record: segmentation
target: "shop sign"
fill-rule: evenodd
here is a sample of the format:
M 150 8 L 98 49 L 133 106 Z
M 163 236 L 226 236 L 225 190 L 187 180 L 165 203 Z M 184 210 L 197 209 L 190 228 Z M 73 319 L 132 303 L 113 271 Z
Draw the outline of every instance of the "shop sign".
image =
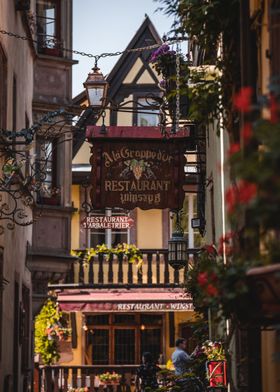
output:
M 193 303 L 177 302 L 175 303 L 121 303 L 117 304 L 117 310 L 120 311 L 141 311 L 139 312 L 146 311 L 153 311 L 151 312 L 158 311 L 192 311 L 193 309 Z
M 125 215 L 121 216 L 104 216 L 98 215 L 100 216 L 88 216 L 82 220 L 81 225 L 84 229 L 116 229 L 114 230 L 128 229 L 132 227 L 134 223 L 133 219 L 128 216 Z
M 184 172 L 185 158 L 185 154 L 186 147 L 183 139 L 165 140 L 157 140 L 141 141 L 133 140 L 115 141 L 107 140 L 95 140 L 93 144 L 91 161 L 92 167 L 92 184 L 91 199 L 94 208 L 116 207 L 131 210 L 137 207 L 143 209 L 164 208 L 177 209 L 182 207 L 184 198 L 184 193 L 183 186 L 185 177 Z
M 136 303 L 128 302 L 121 302 L 117 303 L 113 302 L 92 302 L 87 304 L 86 309 L 88 311 L 98 312 L 102 311 L 119 312 L 150 312 L 179 311 L 192 311 L 194 310 L 192 302 L 134 302 Z

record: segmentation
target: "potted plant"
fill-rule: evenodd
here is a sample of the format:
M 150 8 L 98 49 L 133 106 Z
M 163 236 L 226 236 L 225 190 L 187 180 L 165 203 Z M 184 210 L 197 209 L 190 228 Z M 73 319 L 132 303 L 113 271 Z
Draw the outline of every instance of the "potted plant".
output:
M 202 350 L 207 358 L 207 370 L 210 387 L 219 387 L 227 385 L 226 370 L 226 362 L 225 351 L 221 342 L 206 341 L 202 346 Z
M 122 377 L 123 376 L 114 372 L 112 373 L 107 372 L 99 375 L 100 382 L 106 385 L 115 385 L 120 383 Z
M 180 118 L 187 118 L 189 107 L 188 88 L 187 84 L 189 72 L 188 63 L 181 54 L 171 50 L 169 45 L 164 44 L 152 53 L 150 60 L 159 76 L 163 77 L 163 79 L 159 84 L 162 91 L 164 91 L 168 104 L 168 109 L 171 117 L 174 119 L 176 114 L 176 105 L 177 83 L 179 81 L 180 105 Z M 179 75 L 177 75 L 177 61 L 179 61 Z

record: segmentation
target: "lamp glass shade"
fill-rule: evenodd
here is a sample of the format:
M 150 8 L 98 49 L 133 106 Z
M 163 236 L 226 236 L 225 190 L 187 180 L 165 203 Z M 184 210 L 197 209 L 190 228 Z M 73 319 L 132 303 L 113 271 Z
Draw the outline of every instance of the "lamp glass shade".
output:
M 88 97 L 89 105 L 95 107 L 102 107 L 103 105 L 104 91 L 104 87 L 99 87 L 89 86 L 87 91 L 88 95 Z
M 97 108 L 102 108 L 105 106 L 106 102 L 108 86 L 108 82 L 105 79 L 103 75 L 100 71 L 98 67 L 94 67 L 92 72 L 88 74 L 88 78 L 84 84 L 85 89 L 86 88 L 89 106 Z

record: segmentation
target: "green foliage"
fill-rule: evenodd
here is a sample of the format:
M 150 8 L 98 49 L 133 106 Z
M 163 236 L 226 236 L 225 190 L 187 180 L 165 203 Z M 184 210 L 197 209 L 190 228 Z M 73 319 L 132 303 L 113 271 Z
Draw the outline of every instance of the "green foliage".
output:
M 203 315 L 207 321 L 208 315 L 208 307 L 216 315 L 217 319 L 224 318 L 236 318 L 241 321 L 246 320 L 252 316 L 256 310 L 254 306 L 255 301 L 251 297 L 250 291 L 246 275 L 247 270 L 252 264 L 239 259 L 234 259 L 234 261 L 224 265 L 222 258 L 215 252 L 210 253 L 206 250 L 203 250 L 194 266 L 189 270 L 186 285 L 186 289 L 192 296 L 195 310 Z
M 240 223 L 245 213 L 248 218 L 249 223 L 242 230 L 243 241 L 248 243 L 254 241 L 256 252 L 260 253 L 259 257 L 263 264 L 274 263 L 280 263 L 280 244 L 276 233 L 280 228 L 280 178 L 279 174 L 280 156 L 280 125 L 278 121 L 273 121 L 265 119 L 260 119 L 251 123 L 247 122 L 244 127 L 250 130 L 250 138 L 246 139 L 242 149 L 240 145 L 238 150 L 229 157 L 229 162 L 233 174 L 237 182 L 244 181 L 255 186 L 256 190 L 255 195 L 249 203 L 235 203 L 230 214 L 230 218 L 233 224 L 240 230 Z M 246 249 L 243 253 L 247 260 L 250 260 L 250 254 L 246 254 Z M 238 201 L 238 193 L 240 191 L 237 187 L 235 199 Z M 261 253 L 258 243 L 261 243 Z M 252 229 L 257 227 L 257 231 Z M 252 249 L 250 251 L 252 255 Z
M 67 337 L 69 333 L 68 329 L 62 327 L 62 313 L 58 310 L 58 306 L 52 299 L 48 299 L 45 303 L 40 312 L 35 319 L 35 353 L 39 354 L 42 360 L 45 365 L 51 365 L 57 362 L 60 357 L 58 349 L 58 338 L 54 335 L 53 330 L 56 329 L 55 335 Z
M 237 131 L 237 126 L 232 109 L 232 98 L 240 85 L 240 55 L 239 32 L 237 27 L 239 24 L 239 0 L 227 0 L 226 5 L 224 0 L 156 0 L 163 5 L 159 9 L 164 11 L 166 14 L 174 16 L 176 21 L 174 24 L 173 33 L 182 34 L 189 37 L 193 45 L 196 45 L 204 55 L 203 63 L 215 66 L 220 75 L 217 79 L 219 86 L 213 84 L 207 93 L 206 85 L 201 94 L 197 94 L 197 103 L 195 103 L 196 110 L 193 109 L 192 118 L 202 120 L 207 127 L 209 113 L 216 113 L 220 112 L 224 119 L 224 124 L 228 131 Z M 209 103 L 209 110 L 204 119 L 199 113 L 200 106 L 206 109 Z M 219 89 L 220 95 L 215 93 L 213 102 L 210 97 L 213 96 L 213 90 Z M 222 50 L 222 55 L 219 55 L 219 49 Z M 205 97 L 209 92 L 209 98 Z M 201 105 L 199 103 L 199 96 L 200 98 Z
M 132 263 L 136 262 L 139 267 L 140 267 L 143 261 L 143 256 L 140 250 L 135 245 L 131 244 L 122 243 L 113 248 L 108 248 L 106 244 L 98 245 L 94 248 L 87 248 L 84 255 L 81 251 L 72 250 L 71 255 L 78 257 L 83 257 L 84 261 L 89 263 L 91 257 L 95 256 L 99 254 L 107 255 L 107 258 L 114 254 L 117 255 L 123 255 L 127 256 L 129 262 Z

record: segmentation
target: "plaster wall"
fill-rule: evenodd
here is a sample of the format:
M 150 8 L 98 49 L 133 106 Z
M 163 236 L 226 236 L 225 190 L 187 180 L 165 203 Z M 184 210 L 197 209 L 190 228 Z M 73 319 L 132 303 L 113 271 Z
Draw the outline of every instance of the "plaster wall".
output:
M 2 314 L 0 315 L 1 331 L 1 340 L 2 344 L 0 348 L 1 353 L 0 366 L 0 390 L 4 390 L 4 382 L 8 383 L 11 389 L 14 384 L 14 391 L 23 391 L 24 375 L 21 370 L 21 359 L 22 353 L 21 347 L 15 339 L 15 346 L 14 348 L 15 323 L 14 319 L 15 311 L 19 313 L 19 309 L 14 309 L 15 299 L 15 281 L 17 281 L 19 288 L 18 304 L 22 301 L 22 289 L 23 285 L 31 290 L 31 276 L 29 271 L 25 265 L 26 259 L 27 243 L 32 241 L 32 226 L 22 227 L 17 226 L 12 230 L 7 230 L 7 221 L 2 220 L 0 223 L 4 228 L 4 232 L 0 237 L 0 246 L 3 247 L 3 275 L 9 282 L 5 287 L 3 293 L 3 301 Z M 12 130 L 19 130 L 26 127 L 26 122 L 32 123 L 33 68 L 34 57 L 34 53 L 29 43 L 21 40 L 9 37 L 5 35 L 0 35 L 0 43 L 7 59 L 7 121 L 6 128 Z M 3 30 L 11 31 L 23 35 L 27 34 L 22 21 L 21 12 L 15 10 L 15 1 L 3 0 L 0 3 L 0 25 Z M 2 202 L 6 201 L 11 208 L 12 206 L 12 200 L 7 198 L 7 194 L 2 194 L 3 198 Z M 13 84 L 16 79 L 16 100 L 13 98 L 14 91 Z M 30 376 L 26 376 L 25 385 L 31 384 Z M 15 373 L 16 367 L 18 370 L 18 386 L 15 380 Z M 34 11 L 35 2 L 31 0 L 31 10 Z M 14 124 L 13 113 L 16 113 L 16 124 Z M 30 212 L 28 219 L 33 218 Z M 18 360 L 16 360 L 16 355 L 18 355 Z
M 223 203 L 224 203 L 222 191 L 222 168 L 224 171 L 224 186 L 225 192 L 229 185 L 229 174 L 226 165 L 222 165 L 222 159 L 224 154 L 224 160 L 227 160 L 227 153 L 229 146 L 229 139 L 227 131 L 223 128 L 222 134 L 218 135 L 216 129 L 210 128 L 206 137 L 206 155 L 207 159 L 206 180 L 207 185 L 206 188 L 206 207 L 205 211 L 206 223 L 206 227 L 205 242 L 208 244 L 217 243 L 223 234 Z M 226 211 L 225 209 L 225 232 L 229 231 L 229 223 L 227 222 Z M 211 189 L 212 187 L 213 200 L 211 200 Z M 213 224 L 215 228 L 215 234 L 213 231 Z

